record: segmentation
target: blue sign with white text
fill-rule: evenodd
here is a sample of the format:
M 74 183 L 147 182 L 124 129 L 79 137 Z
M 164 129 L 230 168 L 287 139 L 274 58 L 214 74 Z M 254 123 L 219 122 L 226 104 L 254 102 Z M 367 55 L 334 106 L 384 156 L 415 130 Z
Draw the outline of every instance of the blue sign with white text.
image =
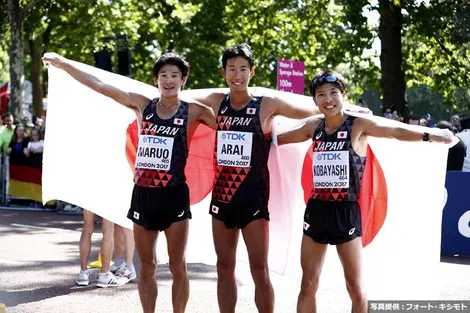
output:
M 441 251 L 441 255 L 452 255 L 456 254 L 463 255 L 470 255 L 470 172 L 465 172 L 449 171 L 446 176 L 447 201 L 443 211 L 442 226 Z

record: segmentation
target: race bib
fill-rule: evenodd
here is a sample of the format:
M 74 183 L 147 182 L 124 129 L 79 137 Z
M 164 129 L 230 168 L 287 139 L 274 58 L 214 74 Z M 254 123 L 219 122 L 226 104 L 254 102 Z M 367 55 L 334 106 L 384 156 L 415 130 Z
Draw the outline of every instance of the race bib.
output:
M 174 142 L 174 138 L 157 136 L 145 135 L 140 135 L 139 138 L 138 149 L 136 159 L 136 168 L 142 169 L 163 170 L 167 171 L 170 170 L 173 147 Z
M 313 178 L 314 188 L 349 188 L 349 151 L 326 151 L 322 152 L 313 152 Z
M 217 164 L 222 166 L 243 167 L 250 167 L 251 163 L 252 143 L 253 133 L 249 132 L 225 131 L 217 131 Z

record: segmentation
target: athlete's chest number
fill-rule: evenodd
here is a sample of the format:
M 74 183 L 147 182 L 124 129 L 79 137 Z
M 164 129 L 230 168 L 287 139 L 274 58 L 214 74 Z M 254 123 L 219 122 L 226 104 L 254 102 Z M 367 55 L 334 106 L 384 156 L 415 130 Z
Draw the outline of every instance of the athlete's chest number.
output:
M 243 167 L 250 167 L 251 163 L 253 133 L 249 132 L 227 131 L 217 131 L 217 164 L 222 166 Z
M 349 188 L 349 151 L 315 151 L 313 154 L 313 178 L 314 188 Z
M 136 159 L 136 168 L 146 169 L 163 170 L 170 171 L 172 155 L 173 150 L 174 138 L 158 136 L 144 135 L 140 135 L 139 138 L 138 149 Z

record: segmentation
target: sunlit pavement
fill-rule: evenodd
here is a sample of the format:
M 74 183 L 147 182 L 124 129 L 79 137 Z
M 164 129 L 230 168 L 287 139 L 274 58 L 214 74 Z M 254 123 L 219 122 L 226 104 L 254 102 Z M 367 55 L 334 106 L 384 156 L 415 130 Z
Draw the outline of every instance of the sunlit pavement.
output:
M 74 282 L 79 266 L 78 242 L 82 225 L 80 215 L 60 215 L 50 212 L 0 211 L 0 303 L 6 303 L 7 312 L 19 313 L 34 312 L 78 312 L 141 312 L 136 282 L 117 288 L 100 289 L 95 287 L 96 270 L 92 270 L 91 283 L 89 287 L 76 287 Z M 216 270 L 214 266 L 197 263 L 188 263 L 190 277 L 191 291 L 187 312 L 192 313 L 205 313 L 218 312 L 216 293 Z M 321 280 L 318 301 L 319 312 L 350 312 L 350 305 L 344 284 L 342 273 L 328 269 L 339 264 L 334 249 L 329 249 Z M 441 299 L 458 300 L 470 299 L 470 259 L 445 258 L 440 264 L 442 284 L 441 291 Z M 283 313 L 295 312 L 295 307 L 299 285 L 294 279 L 271 273 L 276 295 L 276 312 Z M 237 265 L 238 295 L 237 312 L 257 312 L 254 303 L 254 288 L 247 264 L 241 262 Z M 171 299 L 171 276 L 167 264 L 159 264 L 157 274 L 159 293 L 156 312 L 172 312 Z M 100 225 L 96 225 L 93 241 L 92 257 L 96 259 L 101 238 Z M 137 256 L 134 264 L 139 268 Z

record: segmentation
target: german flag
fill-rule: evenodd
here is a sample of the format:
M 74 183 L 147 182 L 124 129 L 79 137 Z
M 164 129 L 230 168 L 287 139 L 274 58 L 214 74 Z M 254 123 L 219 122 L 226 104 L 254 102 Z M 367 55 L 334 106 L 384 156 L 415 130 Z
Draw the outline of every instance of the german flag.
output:
M 42 202 L 42 172 L 41 163 L 37 164 L 39 162 L 29 162 L 26 164 L 21 165 L 17 164 L 10 164 L 9 171 L 9 187 L 8 194 L 11 196 L 27 199 L 33 200 L 38 202 Z

